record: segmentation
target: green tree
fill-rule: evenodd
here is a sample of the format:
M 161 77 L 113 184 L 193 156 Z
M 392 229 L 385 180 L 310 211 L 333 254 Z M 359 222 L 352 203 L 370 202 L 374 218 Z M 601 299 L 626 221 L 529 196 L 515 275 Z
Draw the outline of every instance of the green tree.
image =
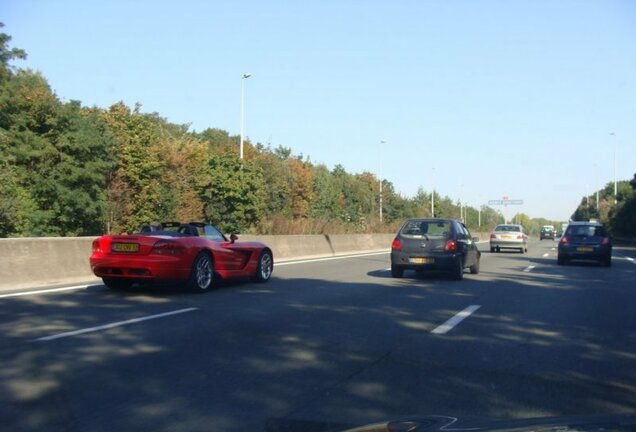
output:
M 115 167 L 109 176 L 108 191 L 109 203 L 107 227 L 109 231 L 122 232 L 129 232 L 137 230 L 141 224 L 163 219 L 166 206 L 160 179 L 165 169 L 165 160 L 159 146 L 160 130 L 151 117 L 141 114 L 139 104 L 133 112 L 124 104 L 120 102 L 112 106 L 104 115 L 105 120 L 116 137 L 115 154 Z
M 211 156 L 209 163 L 209 184 L 204 186 L 202 196 L 205 207 L 204 211 L 207 218 L 226 232 L 241 232 L 254 227 L 265 216 L 265 190 L 262 172 L 258 166 L 252 161 L 245 160 L 241 161 L 235 153 L 225 152 Z
M 26 59 L 27 55 L 24 50 L 16 48 L 9 48 L 9 43 L 12 38 L 7 34 L 3 32 L 0 32 L 0 85 L 12 78 L 14 70 L 10 63 L 12 60 L 19 59 Z M 5 27 L 4 23 L 0 22 L 0 29 Z

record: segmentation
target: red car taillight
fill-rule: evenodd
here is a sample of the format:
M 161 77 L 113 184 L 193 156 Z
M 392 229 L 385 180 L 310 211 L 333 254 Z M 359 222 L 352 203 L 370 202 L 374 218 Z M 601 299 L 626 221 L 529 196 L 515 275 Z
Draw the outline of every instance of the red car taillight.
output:
M 452 252 L 457 251 L 458 245 L 457 241 L 453 240 L 448 240 L 445 244 L 444 250 L 447 251 Z
M 601 243 L 603 245 L 609 245 L 610 243 L 610 239 L 607 237 L 603 238 L 603 239 Z
M 490 235 L 490 239 L 496 239 L 497 238 L 495 234 L 494 233 Z
M 560 243 L 564 244 L 568 244 L 569 242 L 569 238 L 567 236 L 563 236 L 560 241 Z
M 158 240 L 153 246 L 151 252 L 152 254 L 169 255 L 178 255 L 182 253 L 184 249 L 181 245 L 174 241 L 170 240 Z
M 524 237 L 524 236 L 520 234 L 520 235 L 517 236 L 517 239 L 523 239 Z
M 99 239 L 95 239 L 92 243 L 92 253 L 99 253 L 103 252 L 101 248 L 100 247 L 100 243 Z
M 392 249 L 395 250 L 401 250 L 402 248 L 402 244 L 400 240 L 396 238 L 396 239 L 393 240 L 392 245 Z

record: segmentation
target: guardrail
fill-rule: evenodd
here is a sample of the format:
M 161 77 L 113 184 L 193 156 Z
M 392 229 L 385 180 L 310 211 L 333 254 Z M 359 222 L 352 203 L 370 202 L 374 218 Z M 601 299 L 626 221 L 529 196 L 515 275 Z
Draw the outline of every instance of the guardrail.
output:
M 0 239 L 0 291 L 16 290 L 35 287 L 100 281 L 92 273 L 88 261 L 92 247 L 92 241 L 97 237 L 66 237 L 62 238 L 28 238 Z M 358 252 L 389 250 L 394 234 L 354 234 L 352 235 L 300 235 L 278 236 L 240 236 L 239 241 L 260 241 L 271 247 L 276 262 L 297 259 L 332 256 Z

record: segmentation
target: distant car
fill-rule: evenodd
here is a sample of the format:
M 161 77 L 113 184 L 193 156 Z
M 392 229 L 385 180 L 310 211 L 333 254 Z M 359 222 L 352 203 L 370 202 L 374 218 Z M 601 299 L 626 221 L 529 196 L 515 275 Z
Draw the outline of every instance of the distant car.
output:
M 522 253 L 527 252 L 527 237 L 522 226 L 517 224 L 501 224 L 496 226 L 494 231 L 490 234 L 490 252 L 499 252 L 503 249 L 513 249 L 518 250 Z
M 459 280 L 463 278 L 464 269 L 468 267 L 471 273 L 476 275 L 479 271 L 481 253 L 477 247 L 478 238 L 472 238 L 470 232 L 460 220 L 432 218 L 430 219 L 409 219 L 405 221 L 392 243 L 391 254 L 391 273 L 394 278 L 402 278 L 404 270 L 414 270 L 418 272 L 431 271 L 446 271 L 451 273 L 455 279 Z
M 541 227 L 540 234 L 540 240 L 547 239 L 555 240 L 556 236 L 556 232 L 554 226 L 548 225 Z
M 139 233 L 131 235 L 108 235 L 100 237 L 93 242 L 90 263 L 92 270 L 96 276 L 101 277 L 107 287 L 115 289 L 125 289 L 136 283 L 172 281 L 183 281 L 190 290 L 197 292 L 205 292 L 212 288 L 216 276 L 226 278 L 249 277 L 258 282 L 266 282 L 271 276 L 273 269 L 273 255 L 271 249 L 261 242 L 237 242 L 238 237 L 233 233 L 229 240 L 213 225 L 202 223 L 191 223 L 165 222 L 156 227 L 144 226 Z
M 611 266 L 612 242 L 603 225 L 597 222 L 570 222 L 558 245 L 557 264 L 562 265 L 572 260 L 592 260 L 597 261 L 607 267 Z

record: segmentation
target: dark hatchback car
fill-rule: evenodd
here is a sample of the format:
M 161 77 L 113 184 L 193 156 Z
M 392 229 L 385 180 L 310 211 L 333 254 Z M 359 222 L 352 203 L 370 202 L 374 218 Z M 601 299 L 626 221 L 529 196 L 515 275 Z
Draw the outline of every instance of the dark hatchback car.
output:
M 602 224 L 594 222 L 571 222 L 559 241 L 558 248 L 557 262 L 560 266 L 571 260 L 591 260 L 598 261 L 607 267 L 611 266 L 612 243 Z
M 392 243 L 391 258 L 391 273 L 394 278 L 402 278 L 404 270 L 414 270 L 418 272 L 429 271 L 449 271 L 455 279 L 459 280 L 463 278 L 464 269 L 468 267 L 471 273 L 476 275 L 479 271 L 481 254 L 476 245 L 478 238 L 472 238 L 470 232 L 461 221 L 450 219 L 408 219 L 400 229 Z
M 547 239 L 549 239 L 554 240 L 556 237 L 556 233 L 555 229 L 551 226 L 543 226 L 540 231 L 540 240 Z

